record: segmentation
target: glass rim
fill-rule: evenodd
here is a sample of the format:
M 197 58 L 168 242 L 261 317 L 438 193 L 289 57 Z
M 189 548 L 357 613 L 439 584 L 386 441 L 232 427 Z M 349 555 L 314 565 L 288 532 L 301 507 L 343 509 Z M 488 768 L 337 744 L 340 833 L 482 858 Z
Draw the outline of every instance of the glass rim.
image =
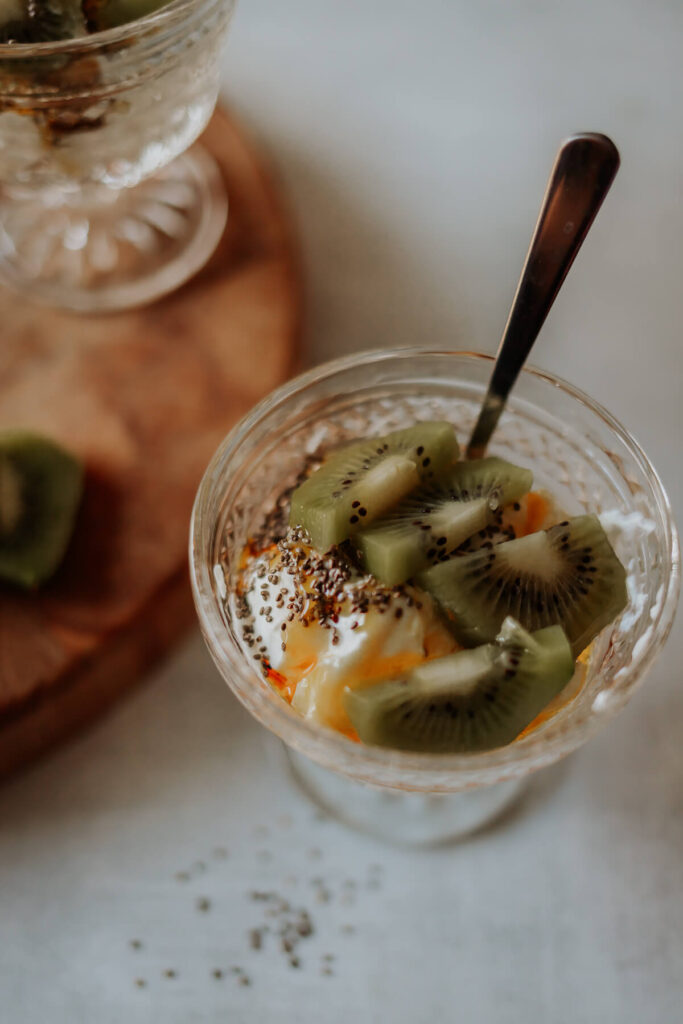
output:
M 8 61 L 59 55 L 79 55 L 133 38 L 143 36 L 169 25 L 182 24 L 186 15 L 204 7 L 224 5 L 228 8 L 233 8 L 238 0 L 172 0 L 156 11 L 124 24 L 75 38 L 35 43 L 0 43 L 0 60 Z
M 242 650 L 229 637 L 214 590 L 213 566 L 205 558 L 207 532 L 215 529 L 204 514 L 222 478 L 221 470 L 226 467 L 246 436 L 269 414 L 315 385 L 349 369 L 376 365 L 389 360 L 431 357 L 465 358 L 492 365 L 496 357 L 471 350 L 440 350 L 415 347 L 367 350 L 326 362 L 293 378 L 262 400 L 231 429 L 215 451 L 200 483 L 191 515 L 189 551 L 191 585 L 202 632 L 218 668 L 232 690 L 259 722 L 294 748 L 327 767 L 372 782 L 377 769 L 396 775 L 396 787 L 400 788 L 400 773 L 438 777 L 452 774 L 473 782 L 485 772 L 514 777 L 566 754 L 577 748 L 624 706 L 653 663 L 666 640 L 674 620 L 680 586 L 680 544 L 669 498 L 657 471 L 636 439 L 607 409 L 576 386 L 547 371 L 526 365 L 521 372 L 561 391 L 596 415 L 622 442 L 644 472 L 665 516 L 665 546 L 669 556 L 665 591 L 647 641 L 636 654 L 616 686 L 601 690 L 586 711 L 570 722 L 557 715 L 540 728 L 506 746 L 473 754 L 426 754 L 365 745 L 298 715 L 278 694 L 270 701 L 262 691 L 263 679 L 248 662 Z M 449 790 L 448 784 L 429 788 Z M 552 759 L 544 753 L 552 746 Z

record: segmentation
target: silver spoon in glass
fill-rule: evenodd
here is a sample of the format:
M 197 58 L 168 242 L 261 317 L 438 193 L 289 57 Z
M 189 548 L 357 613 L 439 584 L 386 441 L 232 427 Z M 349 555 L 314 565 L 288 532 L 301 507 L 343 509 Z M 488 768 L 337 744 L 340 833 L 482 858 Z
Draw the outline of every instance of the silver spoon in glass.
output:
M 500 345 L 486 395 L 467 449 L 467 457 L 471 459 L 483 456 L 511 390 L 568 272 L 613 181 L 620 163 L 618 150 L 609 138 L 602 134 L 582 133 L 570 137 L 561 146 L 551 173 L 543 203 Z

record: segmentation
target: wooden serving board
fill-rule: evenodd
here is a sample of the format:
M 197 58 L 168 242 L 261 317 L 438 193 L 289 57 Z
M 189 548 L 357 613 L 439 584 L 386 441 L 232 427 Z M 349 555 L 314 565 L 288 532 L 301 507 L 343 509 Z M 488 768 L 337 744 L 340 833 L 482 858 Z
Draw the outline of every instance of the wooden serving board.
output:
M 56 439 L 85 458 L 87 470 L 85 495 L 72 545 L 55 579 L 34 596 L 0 585 L 0 776 L 18 767 L 94 717 L 132 686 L 193 620 L 186 555 L 191 506 L 201 476 L 214 449 L 234 422 L 294 370 L 301 317 L 301 294 L 297 260 L 288 218 L 266 169 L 237 124 L 224 111 L 217 111 L 202 140 L 219 162 L 228 184 L 230 211 L 225 235 L 208 265 L 181 290 L 143 309 L 107 317 L 84 317 L 38 308 L 0 288 L 0 427 L 31 427 Z

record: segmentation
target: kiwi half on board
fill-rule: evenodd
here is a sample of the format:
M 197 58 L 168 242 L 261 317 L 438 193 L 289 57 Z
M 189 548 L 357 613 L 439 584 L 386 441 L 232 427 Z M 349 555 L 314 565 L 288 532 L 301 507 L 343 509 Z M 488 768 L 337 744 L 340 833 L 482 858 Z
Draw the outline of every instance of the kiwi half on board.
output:
M 446 612 L 455 636 L 466 647 L 492 641 L 505 617 L 511 614 L 524 628 L 534 631 L 553 624 L 562 624 L 576 658 L 595 636 L 621 612 L 627 603 L 626 574 L 595 515 L 583 515 L 544 530 L 465 555 L 432 567 L 420 574 L 419 582 L 439 603 Z
M 431 480 L 457 460 L 459 452 L 453 426 L 447 422 L 426 421 L 386 435 L 357 442 L 333 453 L 292 495 L 289 525 L 305 527 L 314 547 L 323 552 L 347 539 L 354 532 L 382 515 L 423 481 Z
M 458 546 L 491 523 L 504 505 L 515 501 L 530 490 L 534 474 L 499 458 L 489 458 L 461 462 L 411 493 L 368 529 L 361 530 L 354 537 L 354 542 L 361 553 L 365 568 L 384 584 L 393 585 L 401 583 L 429 565 L 447 560 Z
M 49 578 L 62 560 L 71 536 L 83 489 L 83 467 L 76 458 L 48 439 L 26 432 L 0 433 L 0 578 L 26 588 L 36 587 Z
M 358 690 L 347 690 L 344 697 L 347 713 L 362 742 L 367 744 L 429 753 L 462 753 L 488 750 L 512 742 L 567 684 L 575 671 L 569 642 L 560 626 L 547 627 L 531 635 L 509 617 L 504 623 L 495 642 L 426 662 L 403 677 Z

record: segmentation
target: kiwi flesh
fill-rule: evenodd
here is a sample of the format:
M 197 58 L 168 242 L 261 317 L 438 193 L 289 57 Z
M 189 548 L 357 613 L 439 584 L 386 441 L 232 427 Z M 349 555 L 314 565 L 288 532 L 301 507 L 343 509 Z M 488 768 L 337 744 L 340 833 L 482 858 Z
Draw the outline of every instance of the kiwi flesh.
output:
M 432 480 L 454 462 L 459 453 L 453 425 L 439 421 L 427 421 L 381 436 L 356 442 L 331 454 L 321 467 L 293 492 L 289 525 L 305 527 L 315 548 L 323 552 L 347 539 L 353 533 L 382 515 L 422 482 Z
M 25 588 L 33 588 L 47 580 L 60 564 L 72 534 L 83 486 L 83 467 L 75 457 L 48 439 L 28 432 L 5 432 L 0 434 L 0 578 Z
M 432 567 L 420 574 L 418 583 L 433 596 L 445 611 L 456 638 L 467 647 L 491 641 L 495 637 L 505 617 L 511 615 L 527 630 L 533 631 L 555 624 L 561 624 L 569 639 L 575 657 L 583 651 L 595 636 L 621 612 L 627 603 L 626 574 L 595 515 L 583 515 L 544 530 L 473 552 Z
M 358 690 L 347 690 L 344 697 L 347 713 L 361 741 L 367 744 L 428 753 L 466 753 L 491 749 L 511 743 L 567 684 L 575 671 L 569 642 L 560 626 L 550 626 L 531 635 L 509 617 L 504 622 L 495 642 L 428 661 L 403 677 Z
M 493 524 L 505 504 L 515 501 L 531 489 L 533 478 L 532 472 L 495 457 L 461 462 L 411 493 L 372 526 L 357 533 L 353 539 L 361 554 L 365 568 L 384 584 L 391 585 L 401 583 L 429 565 L 447 561 L 458 547 L 468 538 Z

